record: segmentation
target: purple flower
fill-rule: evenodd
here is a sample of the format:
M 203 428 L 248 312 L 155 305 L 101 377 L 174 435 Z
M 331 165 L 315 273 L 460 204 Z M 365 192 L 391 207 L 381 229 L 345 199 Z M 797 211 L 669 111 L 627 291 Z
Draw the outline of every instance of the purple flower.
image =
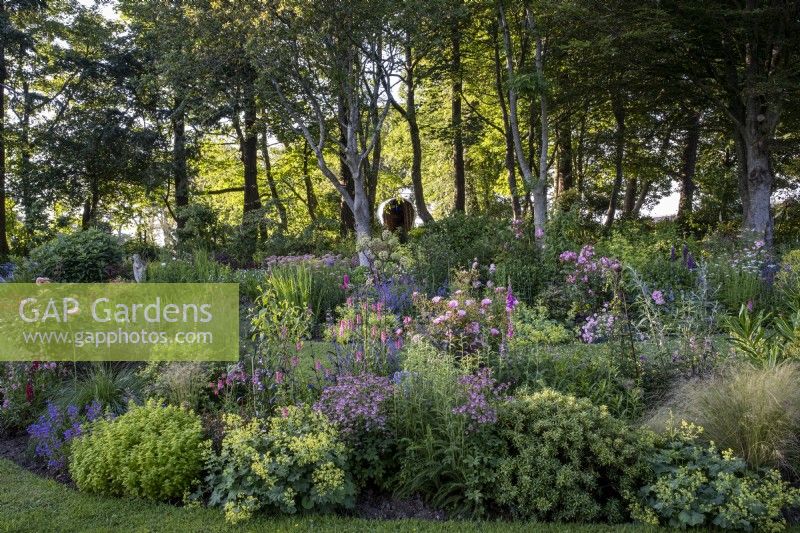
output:
M 452 309 L 458 308 L 459 304 L 458 300 L 455 300 L 455 299 L 448 302 L 448 307 Z
M 315 403 L 314 409 L 324 414 L 332 423 L 336 424 L 344 435 L 349 436 L 362 432 L 383 431 L 387 421 L 385 404 L 393 392 L 393 386 L 388 378 L 367 373 L 357 375 L 342 375 L 337 377 L 336 384 L 326 387 L 322 392 L 319 401 Z M 394 377 L 398 384 L 403 378 L 405 373 L 395 373 Z
M 659 290 L 656 290 L 652 292 L 651 297 L 655 304 L 659 305 L 663 305 L 666 303 L 664 297 L 663 292 Z
M 483 368 L 473 375 L 463 376 L 458 379 L 459 384 L 463 386 L 466 402 L 452 409 L 452 413 L 464 415 L 470 420 L 470 429 L 476 429 L 479 425 L 491 424 L 497 422 L 497 413 L 496 404 L 509 399 L 501 395 L 508 388 L 508 384 L 497 384 L 490 368 Z

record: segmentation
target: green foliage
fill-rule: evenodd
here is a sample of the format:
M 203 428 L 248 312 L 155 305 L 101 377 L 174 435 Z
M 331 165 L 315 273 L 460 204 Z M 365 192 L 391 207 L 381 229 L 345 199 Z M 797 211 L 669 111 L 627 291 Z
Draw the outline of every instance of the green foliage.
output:
M 737 317 L 730 318 L 727 322 L 731 342 L 737 353 L 753 364 L 759 366 L 772 366 L 789 359 L 798 359 L 800 355 L 800 310 L 796 311 L 788 317 L 773 317 L 772 313 L 765 314 L 762 310 L 753 314 L 743 304 Z
M 449 283 L 450 271 L 469 268 L 475 258 L 482 265 L 489 265 L 494 259 L 503 243 L 512 239 L 508 225 L 496 219 L 483 216 L 468 216 L 457 213 L 414 230 L 410 234 L 410 245 L 414 259 L 414 276 L 428 292 L 434 292 Z
M 203 431 L 200 418 L 191 411 L 172 406 L 163 407 L 155 400 L 149 400 L 144 406 L 132 405 L 128 412 L 113 420 L 101 419 L 89 425 L 87 434 L 76 439 L 72 442 L 69 469 L 72 477 L 80 490 L 118 496 L 135 497 L 160 501 L 178 500 L 187 494 L 199 480 L 204 461 L 210 449 L 210 442 L 203 440 Z
M 161 262 L 150 262 L 147 266 L 146 281 L 153 283 L 200 283 L 229 282 L 234 279 L 230 267 L 221 264 L 214 260 L 210 253 L 202 249 L 197 249 L 192 252 L 191 260 L 178 259 Z
M 779 302 L 784 306 L 792 308 L 796 310 L 800 310 L 800 249 L 790 251 L 783 256 L 780 266 L 780 270 L 775 277 L 775 289 Z
M 643 411 L 643 392 L 635 374 L 631 373 L 630 368 L 609 345 L 573 344 L 562 346 L 536 346 L 514 339 L 510 342 L 508 353 L 491 361 L 500 382 L 512 382 L 518 388 L 526 387 L 530 389 L 550 388 L 566 394 L 589 399 L 596 405 L 605 405 L 613 416 L 635 421 Z
M 300 510 L 321 511 L 353 506 L 354 486 L 346 467 L 346 449 L 340 441 L 336 430 L 323 415 L 305 407 L 286 407 L 280 416 L 271 417 L 266 428 L 258 418 L 247 422 L 235 415 L 225 416 L 226 433 L 220 454 L 210 457 L 207 466 L 209 473 L 206 481 L 210 491 L 209 505 L 223 507 L 228 521 L 235 523 L 251 518 L 254 512 L 263 509 L 277 510 L 286 513 L 295 513 Z
M 106 281 L 121 274 L 123 255 L 121 246 L 116 238 L 97 229 L 89 229 L 68 235 L 59 236 L 31 251 L 29 259 L 30 269 L 38 276 L 48 277 L 57 282 L 99 282 Z
M 220 229 L 217 215 L 211 207 L 200 203 L 192 203 L 192 204 L 179 208 L 176 215 L 184 220 L 184 226 L 176 231 L 180 246 L 187 250 L 201 249 L 210 250 L 215 249 L 220 236 Z
M 713 379 L 700 381 L 689 381 L 675 391 L 674 395 L 678 402 L 675 406 L 666 405 L 661 411 L 669 410 L 681 419 L 688 420 L 705 428 L 702 437 L 723 449 L 731 449 L 737 457 L 743 458 L 751 469 L 766 467 L 779 468 L 796 476 L 800 459 L 800 394 L 796 386 L 800 377 L 800 368 L 794 363 L 786 363 L 771 367 L 754 367 L 746 364 L 731 368 Z M 657 428 L 670 418 L 657 413 L 650 423 Z
M 359 253 L 364 253 L 368 257 L 372 280 L 376 284 L 406 272 L 410 266 L 411 260 L 405 248 L 401 247 L 398 236 L 388 230 L 384 230 L 379 237 L 369 238 L 363 238 L 357 242 L 356 246 Z
M 800 504 L 800 491 L 789 486 L 774 469 L 759 473 L 747 470 L 745 461 L 735 457 L 730 450 L 720 453 L 715 445 L 704 446 L 697 441 L 701 428 L 683 422 L 680 429 L 668 431 L 648 458 L 654 477 L 638 492 L 639 500 L 632 505 L 632 514 L 635 519 L 650 524 L 679 528 L 696 527 L 744 530 L 780 531 L 784 529 L 786 523 L 781 510 Z
M 114 413 L 120 413 L 124 412 L 129 402 L 140 398 L 143 384 L 136 371 L 136 367 L 126 363 L 115 363 L 100 362 L 96 363 L 80 363 L 75 371 L 76 375 L 70 380 L 66 380 L 58 394 L 58 403 L 63 406 L 73 405 L 84 406 L 96 401 Z
M 507 507 L 515 517 L 545 521 L 574 522 L 606 521 L 616 523 L 627 519 L 625 496 L 638 486 L 643 470 L 640 460 L 643 449 L 639 436 L 622 422 L 612 417 L 604 407 L 594 406 L 589 400 L 576 398 L 547 389 L 529 395 L 519 394 L 500 410 L 499 434 L 508 447 L 499 464 L 495 497 L 500 504 Z
M 723 262 L 719 262 L 709 267 L 709 275 L 711 280 L 718 288 L 716 297 L 729 313 L 735 313 L 743 306 L 749 305 L 754 307 L 763 309 L 770 305 L 770 288 L 761 277 L 760 273 L 747 271 L 737 267 L 731 266 Z
M 326 267 L 318 268 L 303 264 L 272 267 L 265 279 L 265 285 L 279 301 L 284 301 L 300 309 L 310 309 L 316 321 L 321 322 L 325 321 L 326 313 L 331 311 L 345 299 L 345 293 L 342 287 L 342 278 L 340 270 Z
M 162 398 L 170 405 L 178 406 L 196 410 L 202 407 L 209 394 L 209 383 L 211 376 L 210 370 L 206 364 L 195 362 L 151 362 L 137 374 L 145 381 L 144 393 L 147 397 Z
M 512 316 L 514 336 L 510 342 L 511 346 L 536 345 L 540 344 L 547 345 L 565 344 L 575 339 L 575 335 L 561 323 L 548 318 L 547 308 L 543 305 L 532 307 L 521 304 L 516 307 Z
M 392 418 L 397 437 L 398 452 L 396 459 L 399 471 L 391 483 L 399 497 L 409 497 L 417 493 L 437 507 L 446 509 L 458 515 L 480 515 L 488 511 L 497 478 L 497 469 L 501 443 L 493 434 L 491 423 L 474 427 L 464 415 L 454 413 L 455 409 L 465 401 L 465 391 L 458 381 L 459 376 L 470 371 L 473 365 L 464 357 L 457 363 L 451 355 L 436 350 L 428 345 L 415 343 L 409 349 L 403 371 L 398 375 L 401 381 L 396 387 L 394 413 Z
M 54 363 L 49 364 L 13 362 L 6 362 L 0 365 L 0 434 L 11 435 L 24 430 L 35 421 L 45 408 L 47 402 L 57 392 L 61 382 L 61 368 Z

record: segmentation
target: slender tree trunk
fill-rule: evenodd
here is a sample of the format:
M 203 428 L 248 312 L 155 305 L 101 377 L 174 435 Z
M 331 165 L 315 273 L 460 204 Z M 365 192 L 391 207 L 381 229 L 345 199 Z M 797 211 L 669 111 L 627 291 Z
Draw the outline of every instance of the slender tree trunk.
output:
M 89 193 L 84 203 L 82 217 L 82 230 L 89 229 L 96 221 L 97 211 L 100 199 L 99 183 L 97 178 L 91 178 L 89 189 Z
M 4 40 L 0 40 L 0 259 L 5 259 L 9 253 L 9 248 L 6 225 L 6 175 L 5 152 L 5 86 L 7 79 L 7 75 Z M 0 0 L 0 23 L 5 23 L 5 0 Z
M 406 87 L 407 91 L 405 111 L 405 116 L 408 126 L 412 150 L 412 161 L 411 176 L 416 210 L 423 223 L 433 222 L 433 218 L 426 205 L 422 180 L 422 153 L 420 132 L 417 120 L 415 96 L 416 90 L 416 85 L 412 49 L 410 45 L 406 45 L 405 52 Z
M 316 209 L 318 203 L 309 171 L 309 158 L 311 154 L 311 151 L 307 141 L 305 141 L 303 147 L 302 169 L 306 196 L 306 203 L 309 216 L 312 223 L 316 221 Z
M 690 114 L 689 120 L 686 133 L 686 139 L 682 155 L 681 176 L 681 186 L 677 218 L 678 222 L 686 229 L 689 218 L 693 210 L 693 206 L 694 192 L 696 188 L 694 180 L 698 153 L 700 124 L 700 114 L 695 112 Z
M 465 193 L 465 171 L 463 137 L 462 120 L 462 104 L 461 100 L 462 92 L 461 37 L 461 31 L 458 15 L 454 15 L 451 25 L 451 124 L 453 140 L 453 160 L 455 193 L 454 204 L 454 210 L 458 212 L 464 212 L 466 200 Z
M 535 235 L 538 242 L 544 237 L 545 224 L 547 219 L 547 200 L 549 133 L 549 105 L 547 91 L 543 89 L 540 96 L 541 146 L 540 145 L 539 179 L 533 188 L 534 206 L 534 217 Z M 536 36 L 536 46 L 535 63 L 537 75 L 540 80 L 544 80 L 543 40 L 536 30 L 530 10 L 526 7 L 526 14 L 530 31 Z
M 258 145 L 256 123 L 257 112 L 254 91 L 254 87 L 249 87 L 245 96 L 244 123 L 243 139 L 241 149 L 241 155 L 244 168 L 244 214 L 261 208 L 261 204 L 258 186 L 258 155 L 257 151 Z
M 189 205 L 189 190 L 186 149 L 185 120 L 185 115 L 182 101 L 176 98 L 174 105 L 175 106 L 172 118 L 173 140 L 173 151 L 172 155 L 173 177 L 175 190 L 176 222 L 178 229 L 183 229 L 186 219 L 182 209 Z
M 572 138 L 572 124 L 570 115 L 568 113 L 561 121 L 558 134 L 558 148 L 559 146 L 557 171 L 558 193 L 561 194 L 574 188 L 573 163 Z
M 279 217 L 279 225 L 282 231 L 286 231 L 288 227 L 288 220 L 286 208 L 279 195 L 275 181 L 273 176 L 268 144 L 268 131 L 265 125 L 261 136 L 262 142 L 261 146 L 262 156 L 264 162 L 265 174 L 267 183 L 271 197 Z
M 349 125 L 349 112 L 347 104 L 344 98 L 340 98 L 337 110 L 338 115 L 340 148 L 339 147 L 340 171 L 341 181 L 351 198 L 354 194 L 353 176 L 347 158 L 345 147 L 348 141 L 347 132 Z M 342 237 L 355 232 L 355 226 L 354 213 L 343 199 L 340 204 L 340 220 L 341 218 L 340 232 Z
M 623 170 L 625 139 L 625 111 L 623 103 L 616 94 L 612 99 L 612 107 L 616 122 L 615 143 L 615 176 L 610 197 L 609 204 L 606 214 L 604 225 L 605 229 L 609 230 L 613 223 L 616 214 L 618 199 L 623 180 Z
M 516 166 L 514 152 L 514 143 L 513 138 L 509 124 L 509 116 L 502 81 L 502 69 L 498 39 L 496 26 L 492 25 L 491 33 L 493 42 L 494 52 L 495 80 L 495 88 L 500 105 L 502 114 L 506 149 L 504 162 L 506 169 L 508 182 L 512 203 L 512 212 L 514 220 L 520 220 L 522 217 L 522 208 L 519 197 L 516 176 Z

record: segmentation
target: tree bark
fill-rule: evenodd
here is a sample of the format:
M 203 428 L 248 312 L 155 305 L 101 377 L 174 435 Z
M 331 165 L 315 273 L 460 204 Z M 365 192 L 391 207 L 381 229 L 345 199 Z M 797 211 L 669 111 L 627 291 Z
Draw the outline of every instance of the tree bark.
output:
M 686 139 L 682 155 L 681 176 L 681 187 L 677 217 L 678 223 L 686 229 L 693 207 L 694 194 L 696 187 L 694 180 L 698 153 L 700 125 L 700 115 L 696 111 L 690 114 L 686 132 Z
M 7 73 L 5 55 L 5 45 L 4 40 L 0 39 L 0 259 L 5 259 L 9 254 L 9 248 L 6 225 L 6 175 L 5 152 L 5 87 L 7 79 Z M 5 0 L 0 0 L 0 23 L 5 23 Z
M 254 86 L 248 86 L 245 91 L 244 127 L 241 145 L 241 156 L 244 169 L 244 214 L 261 208 L 261 204 L 258 187 L 258 164 L 256 119 L 257 115 L 254 90 Z
M 182 209 L 189 205 L 189 189 L 186 150 L 185 119 L 182 100 L 176 98 L 172 119 L 173 139 L 173 151 L 172 155 L 173 177 L 175 192 L 176 222 L 178 229 L 182 229 L 185 225 L 186 219 Z
M 509 123 L 509 115 L 502 83 L 502 69 L 497 32 L 496 26 L 492 25 L 491 30 L 494 52 L 495 80 L 495 88 L 500 105 L 503 120 L 504 136 L 506 148 L 504 164 L 506 168 L 508 184 L 512 202 L 512 212 L 514 220 L 521 220 L 522 216 L 522 207 L 520 202 L 516 177 L 516 166 L 514 152 L 514 144 L 513 137 Z
M 305 141 L 303 146 L 302 169 L 303 176 L 306 195 L 306 203 L 309 216 L 312 223 L 316 221 L 316 209 L 318 203 L 309 171 L 309 159 L 311 152 L 307 141 Z
M 279 225 L 282 231 L 286 231 L 288 227 L 288 220 L 286 208 L 279 195 L 275 181 L 273 176 L 268 144 L 268 132 L 266 124 L 261 136 L 262 140 L 261 149 L 264 163 L 266 181 L 270 192 L 271 198 L 279 217 Z
M 610 229 L 613 223 L 616 213 L 619 194 L 623 181 L 623 170 L 625 139 L 625 109 L 620 97 L 617 95 L 612 96 L 612 107 L 616 123 L 615 142 L 615 176 L 604 223 L 604 227 L 606 231 Z
M 401 113 L 405 117 L 408 126 L 412 150 L 412 161 L 411 176 L 416 210 L 423 223 L 433 222 L 433 218 L 426 205 L 422 180 L 422 153 L 420 132 L 417 120 L 416 105 L 416 85 L 412 47 L 407 43 L 405 50 L 406 92 L 406 104 Z
M 573 164 L 572 137 L 572 127 L 571 118 L 568 113 L 562 120 L 559 128 L 558 137 L 558 157 L 557 172 L 558 194 L 560 195 L 574 187 Z
M 454 14 L 451 24 L 451 121 L 453 150 L 454 188 L 455 186 L 454 210 L 458 212 L 464 212 L 466 205 L 464 149 L 463 142 L 462 117 L 462 88 L 461 39 L 461 31 L 458 14 Z
M 547 199 L 549 132 L 549 105 L 547 91 L 543 84 L 544 74 L 543 40 L 536 30 L 530 10 L 526 7 L 526 16 L 531 33 L 535 34 L 536 42 L 535 64 L 537 75 L 542 85 L 540 97 L 541 144 L 540 148 L 539 177 L 537 183 L 532 187 L 534 206 L 534 215 L 535 237 L 537 241 L 541 241 L 544 236 L 545 225 L 547 217 Z

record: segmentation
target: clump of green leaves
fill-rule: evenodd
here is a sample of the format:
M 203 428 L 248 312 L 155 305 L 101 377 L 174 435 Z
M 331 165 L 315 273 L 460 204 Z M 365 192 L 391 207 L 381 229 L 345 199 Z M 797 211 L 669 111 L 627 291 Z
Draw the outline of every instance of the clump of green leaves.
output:
M 163 501 L 177 500 L 187 494 L 198 483 L 204 462 L 210 449 L 210 442 L 203 438 L 203 431 L 200 419 L 194 412 L 173 406 L 162 406 L 157 400 L 149 400 L 144 406 L 131 405 L 129 412 L 113 420 L 101 419 L 89 424 L 87 434 L 74 440 L 71 447 L 69 471 L 80 490 L 117 496 L 135 497 Z
M 782 512 L 784 508 L 800 504 L 800 490 L 790 487 L 775 469 L 759 472 L 749 471 L 744 460 L 735 457 L 730 450 L 721 452 L 712 444 L 706 446 L 699 443 L 700 427 L 682 421 L 680 428 L 670 428 L 648 459 L 654 475 L 651 481 L 639 490 L 639 500 L 632 505 L 632 514 L 635 519 L 650 524 L 677 528 L 696 527 L 716 527 L 724 529 L 777 531 L 785 528 L 785 521 Z
M 389 279 L 406 271 L 410 266 L 410 257 L 404 252 L 396 235 L 388 230 L 384 230 L 378 238 L 361 238 L 357 243 L 358 253 L 367 255 L 373 282 L 377 283 Z
M 627 518 L 625 496 L 637 487 L 644 471 L 640 458 L 643 452 L 640 436 L 621 421 L 611 416 L 605 407 L 597 407 L 588 400 L 565 395 L 549 388 L 529 395 L 519 394 L 500 411 L 498 434 L 507 446 L 505 455 L 500 459 L 495 497 L 498 503 L 507 508 L 515 517 L 540 521 L 577 522 L 621 522 Z
M 59 236 L 33 250 L 29 255 L 28 269 L 36 275 L 48 277 L 57 282 L 77 282 L 84 283 L 105 281 L 121 274 L 123 255 L 122 248 L 118 240 L 113 236 L 98 229 L 89 229 L 68 235 Z
M 354 485 L 346 467 L 346 450 L 335 427 L 322 414 L 305 407 L 284 407 L 281 414 L 271 418 L 266 426 L 257 418 L 247 422 L 235 415 L 225 416 L 226 433 L 220 454 L 211 457 L 207 465 L 209 474 L 206 480 L 211 492 L 209 505 L 223 507 L 228 521 L 235 523 L 248 519 L 258 510 L 269 509 L 291 514 L 303 510 L 325 511 L 338 507 L 352 507 L 354 497 Z

